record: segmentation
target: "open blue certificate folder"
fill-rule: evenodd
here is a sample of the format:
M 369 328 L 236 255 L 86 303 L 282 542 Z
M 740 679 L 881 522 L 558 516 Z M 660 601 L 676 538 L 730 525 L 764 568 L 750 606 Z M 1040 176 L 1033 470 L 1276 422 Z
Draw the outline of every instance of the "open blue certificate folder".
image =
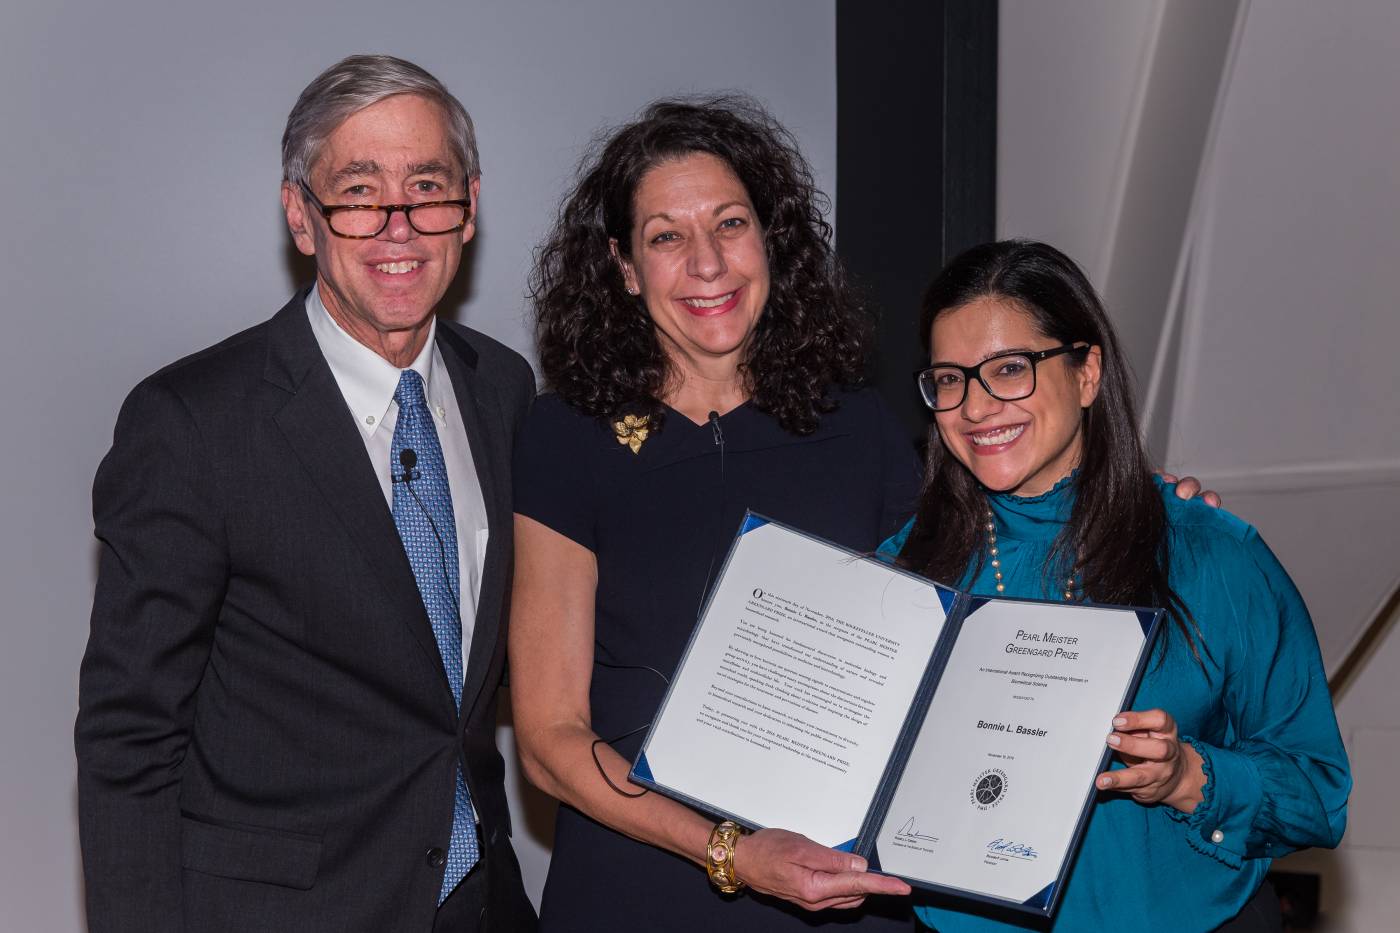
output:
M 1098 773 L 1107 767 L 1111 718 L 1131 704 L 1162 610 L 974 597 L 749 513 L 741 527 L 631 774 L 632 781 L 753 828 L 781 827 L 864 857 L 872 867 L 925 889 L 1051 915 L 1084 829 Z

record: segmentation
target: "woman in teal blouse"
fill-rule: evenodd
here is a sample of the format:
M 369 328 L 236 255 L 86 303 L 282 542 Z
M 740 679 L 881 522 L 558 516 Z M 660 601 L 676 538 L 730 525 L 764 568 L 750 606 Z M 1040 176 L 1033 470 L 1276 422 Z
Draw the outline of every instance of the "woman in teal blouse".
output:
M 1096 780 L 1100 792 L 1052 928 L 1058 930 L 1265 930 L 1278 908 L 1261 884 L 1272 859 L 1307 845 L 1336 846 L 1343 830 L 1350 779 L 1308 611 L 1285 571 L 1251 526 L 1198 500 L 1182 501 L 1152 475 L 1142 449 L 1126 365 L 1100 302 L 1076 264 L 1053 248 L 1025 240 L 976 246 L 958 258 L 935 280 L 925 298 L 921 327 L 933 364 L 918 375 L 925 400 L 935 412 L 926 486 L 916 517 L 882 548 L 903 566 L 981 594 L 1165 606 L 1170 616 L 1131 710 L 1116 717 L 1107 740 L 1116 751 L 1113 767 Z M 916 907 L 922 921 L 942 933 L 1010 929 L 973 904 L 939 900 Z

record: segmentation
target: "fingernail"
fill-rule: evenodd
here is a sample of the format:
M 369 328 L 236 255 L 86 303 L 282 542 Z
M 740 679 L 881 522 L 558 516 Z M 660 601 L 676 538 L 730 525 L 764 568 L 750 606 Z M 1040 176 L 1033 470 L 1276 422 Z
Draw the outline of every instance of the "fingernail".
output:
M 1127 718 L 1119 716 L 1113 719 L 1113 725 L 1121 727 L 1127 724 Z
M 850 870 L 855 871 L 866 871 L 866 864 L 865 860 L 857 856 L 852 858 L 850 865 Z
M 1110 734 L 1107 739 L 1107 743 L 1112 746 L 1117 747 L 1121 744 L 1121 738 L 1116 734 Z
M 1111 787 L 1113 783 L 1113 779 L 1110 777 L 1105 775 L 1100 777 L 1097 782 L 1098 787 L 1102 789 L 1106 789 Z

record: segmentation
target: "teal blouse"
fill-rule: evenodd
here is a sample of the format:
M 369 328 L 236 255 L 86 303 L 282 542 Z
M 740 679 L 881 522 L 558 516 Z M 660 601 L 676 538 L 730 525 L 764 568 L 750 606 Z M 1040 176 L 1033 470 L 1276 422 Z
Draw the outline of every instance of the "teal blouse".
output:
M 1342 835 L 1351 780 L 1308 611 L 1289 577 L 1253 527 L 1198 500 L 1181 500 L 1159 481 L 1169 520 L 1170 582 L 1194 615 L 1206 648 L 1204 670 L 1169 619 L 1165 653 L 1154 653 L 1132 708 L 1163 708 L 1175 716 L 1181 736 L 1201 753 L 1207 780 L 1202 801 L 1189 816 L 1167 806 L 1142 806 L 1123 794 L 1102 793 L 1092 809 L 1084 841 L 1066 884 L 1052 929 L 1063 931 L 1126 929 L 1137 931 L 1210 930 L 1234 916 L 1258 889 L 1272 859 L 1308 845 L 1336 846 Z M 1071 476 L 1042 496 L 1023 498 L 1003 494 L 991 495 L 1006 596 L 1054 599 L 1061 595 L 1044 577 L 1045 562 L 1074 502 Z M 919 919 L 941 933 L 1018 929 L 973 913 L 965 902 L 934 900 L 915 894 Z M 975 578 L 958 581 L 959 586 L 981 595 L 996 595 L 988 563 Z M 886 557 L 897 555 L 910 533 L 912 521 L 879 548 Z

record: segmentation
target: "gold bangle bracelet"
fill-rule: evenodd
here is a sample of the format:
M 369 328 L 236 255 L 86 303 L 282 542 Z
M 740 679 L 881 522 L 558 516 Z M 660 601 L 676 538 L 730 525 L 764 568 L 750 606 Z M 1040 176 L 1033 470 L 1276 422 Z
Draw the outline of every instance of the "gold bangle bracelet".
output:
M 738 879 L 734 869 L 734 859 L 737 842 L 743 831 L 739 825 L 730 820 L 725 820 L 714 827 L 710 835 L 706 856 L 706 867 L 711 883 L 721 892 L 727 894 L 738 893 L 746 883 Z

